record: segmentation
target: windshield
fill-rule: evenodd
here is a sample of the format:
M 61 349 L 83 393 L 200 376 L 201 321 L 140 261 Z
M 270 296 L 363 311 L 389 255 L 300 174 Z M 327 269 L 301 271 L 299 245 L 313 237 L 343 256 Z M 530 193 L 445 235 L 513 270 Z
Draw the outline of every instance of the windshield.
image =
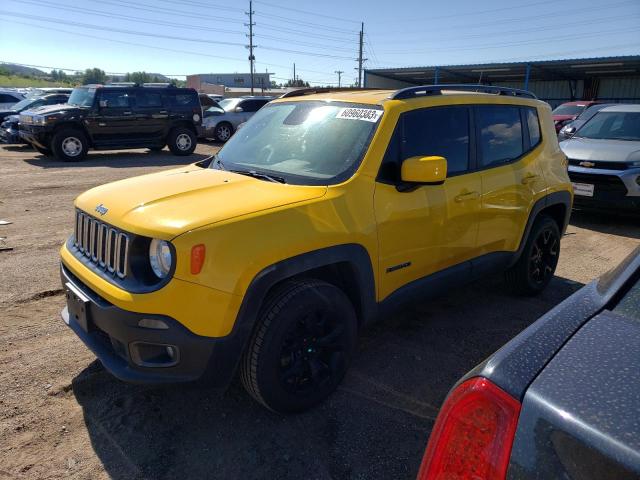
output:
M 224 169 L 261 172 L 282 177 L 287 183 L 321 185 L 342 181 L 350 176 L 359 165 L 383 111 L 369 105 L 357 105 L 345 103 L 331 103 L 315 101 L 268 104 L 257 112 L 221 149 L 217 157 Z M 218 168 L 219 163 L 214 161 L 210 168 Z
M 571 115 L 571 116 L 580 114 L 584 109 L 586 105 L 561 105 L 551 112 L 554 115 Z
M 75 88 L 72 92 L 67 104 L 83 107 L 88 107 L 93 105 L 96 89 L 94 88 Z
M 218 102 L 219 106 L 226 111 L 230 111 L 236 107 L 238 103 L 240 103 L 241 99 L 234 98 L 236 99 L 225 99 Z
M 33 104 L 38 100 L 34 98 L 26 98 L 28 99 L 24 99 L 17 103 L 13 105 L 10 109 L 14 111 L 22 111 L 22 110 L 27 108 Z
M 600 139 L 631 140 L 634 141 L 640 141 L 640 112 L 604 112 L 600 111 L 581 128 L 577 132 L 576 136 L 585 138 Z

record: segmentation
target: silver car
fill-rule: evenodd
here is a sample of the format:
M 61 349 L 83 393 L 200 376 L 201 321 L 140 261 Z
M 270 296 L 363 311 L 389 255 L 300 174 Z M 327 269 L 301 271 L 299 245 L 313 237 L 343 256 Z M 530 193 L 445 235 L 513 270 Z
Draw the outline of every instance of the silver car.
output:
M 273 97 L 261 96 L 232 98 L 221 100 L 218 106 L 211 107 L 203 112 L 202 132 L 202 136 L 206 138 L 212 138 L 220 142 L 226 142 L 233 134 L 240 124 L 244 123 L 260 109 L 260 108 L 273 99 Z
M 561 148 L 569 159 L 569 174 L 574 190 L 574 206 L 587 209 L 610 210 L 640 213 L 640 105 L 616 105 L 602 109 L 576 131 L 573 137 L 560 143 Z

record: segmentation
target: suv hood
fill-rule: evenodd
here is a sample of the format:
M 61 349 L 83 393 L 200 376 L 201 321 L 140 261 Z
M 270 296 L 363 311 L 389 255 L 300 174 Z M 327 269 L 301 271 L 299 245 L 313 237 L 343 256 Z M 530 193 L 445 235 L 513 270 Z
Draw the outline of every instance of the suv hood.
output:
M 25 110 L 21 113 L 25 114 L 34 115 L 45 115 L 53 113 L 61 112 L 68 113 L 66 112 L 76 111 L 81 108 L 77 106 L 73 105 L 65 104 L 59 104 L 55 105 L 51 105 L 41 106 L 34 109 Z
M 568 158 L 578 160 L 592 160 L 617 162 L 634 161 L 640 161 L 640 141 L 613 140 L 605 139 L 594 139 L 574 137 L 560 143 L 560 147 Z
M 253 213 L 322 197 L 327 191 L 327 186 L 304 186 L 273 183 L 234 173 L 192 166 L 132 178 L 100 186 L 81 194 L 76 200 L 75 206 L 109 224 L 137 234 L 169 240 L 185 232 L 210 224 Z M 97 212 L 97 206 L 107 210 L 102 216 Z

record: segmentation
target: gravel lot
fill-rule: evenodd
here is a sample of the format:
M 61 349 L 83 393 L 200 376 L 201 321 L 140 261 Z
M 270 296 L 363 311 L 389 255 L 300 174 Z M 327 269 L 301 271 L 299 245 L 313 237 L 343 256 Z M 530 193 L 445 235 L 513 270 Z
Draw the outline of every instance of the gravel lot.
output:
M 0 228 L 0 245 L 14 248 L 0 253 L 0 478 L 246 478 L 393 479 L 414 478 L 437 411 L 452 382 L 586 282 L 619 263 L 640 241 L 640 227 L 637 220 L 575 213 L 563 243 L 558 275 L 541 297 L 515 298 L 506 293 L 500 278 L 490 278 L 428 303 L 413 305 L 363 332 L 355 362 L 342 387 L 325 404 L 306 414 L 284 417 L 269 412 L 252 401 L 237 384 L 223 395 L 198 384 L 156 388 L 124 384 L 109 376 L 58 316 L 64 304 L 58 277 L 58 249 L 73 229 L 72 199 L 84 190 L 106 182 L 193 162 L 215 151 L 218 146 L 204 144 L 189 158 L 174 157 L 166 150 L 155 155 L 142 150 L 122 152 L 93 153 L 81 164 L 58 163 L 22 146 L 0 146 L 0 218 L 14 222 Z

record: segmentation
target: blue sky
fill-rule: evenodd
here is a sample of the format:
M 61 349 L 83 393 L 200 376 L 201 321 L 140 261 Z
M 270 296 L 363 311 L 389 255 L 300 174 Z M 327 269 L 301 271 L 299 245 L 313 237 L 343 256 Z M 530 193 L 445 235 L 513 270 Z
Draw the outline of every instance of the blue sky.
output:
M 413 66 L 640 54 L 640 0 L 584 0 L 578 4 L 555 0 L 471 1 L 429 2 L 417 0 L 322 1 L 271 0 L 267 2 L 254 1 L 256 71 L 273 71 L 277 82 L 291 78 L 294 61 L 298 76 L 313 83 L 337 82 L 336 70 L 343 70 L 343 85 L 354 81 L 360 22 L 364 21 L 366 68 Z M 177 76 L 195 73 L 248 72 L 247 28 L 249 3 L 197 0 L 0 0 L 0 61 L 70 69 L 100 68 L 112 74 L 143 70 Z

